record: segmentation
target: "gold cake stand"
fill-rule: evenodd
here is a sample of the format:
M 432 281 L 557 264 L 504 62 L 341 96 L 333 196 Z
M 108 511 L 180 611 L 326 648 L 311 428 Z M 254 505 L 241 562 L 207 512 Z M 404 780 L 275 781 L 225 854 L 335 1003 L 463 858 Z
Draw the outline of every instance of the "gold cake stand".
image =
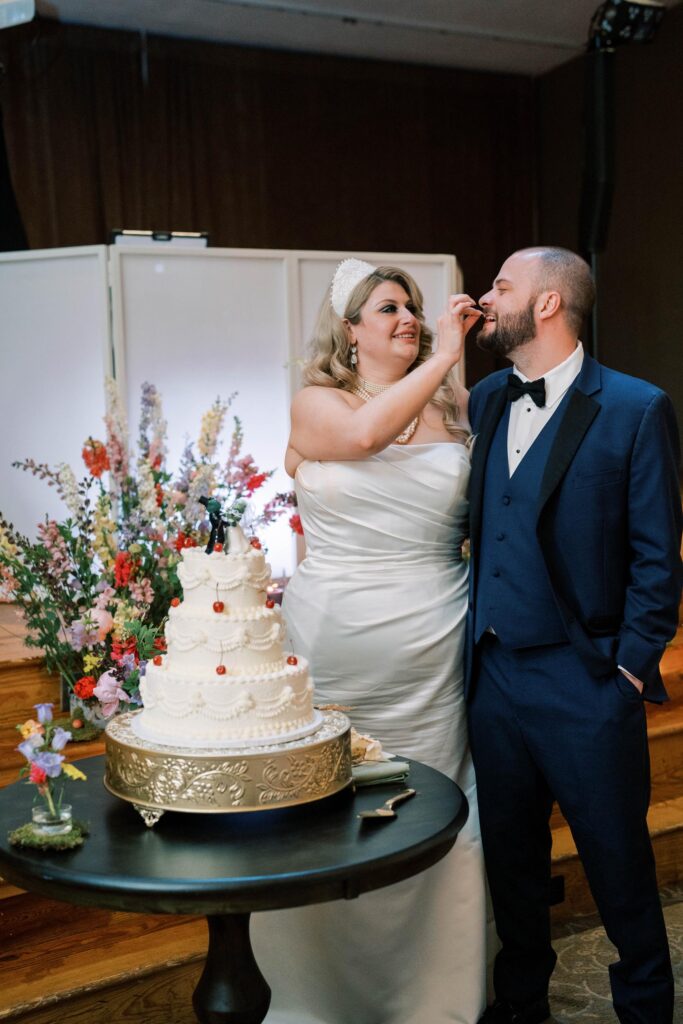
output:
M 107 724 L 105 736 L 107 766 L 103 785 L 114 795 L 134 805 L 148 827 L 153 827 L 167 810 L 195 813 L 233 813 L 293 806 L 321 799 L 344 789 L 352 782 L 351 762 L 350 721 L 339 711 L 322 711 L 323 722 L 315 732 L 301 739 L 252 747 L 200 749 L 166 746 L 138 737 L 131 723 L 140 710 L 118 715 Z

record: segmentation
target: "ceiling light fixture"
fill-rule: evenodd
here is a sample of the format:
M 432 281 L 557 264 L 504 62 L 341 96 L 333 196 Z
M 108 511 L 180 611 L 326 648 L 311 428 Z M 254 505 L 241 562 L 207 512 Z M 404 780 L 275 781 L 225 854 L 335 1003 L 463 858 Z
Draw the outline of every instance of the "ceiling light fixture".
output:
M 649 42 L 657 31 L 664 14 L 664 4 L 655 0 L 607 0 L 595 11 L 590 25 L 588 47 L 589 51 L 600 50 L 612 51 L 617 46 L 631 42 Z

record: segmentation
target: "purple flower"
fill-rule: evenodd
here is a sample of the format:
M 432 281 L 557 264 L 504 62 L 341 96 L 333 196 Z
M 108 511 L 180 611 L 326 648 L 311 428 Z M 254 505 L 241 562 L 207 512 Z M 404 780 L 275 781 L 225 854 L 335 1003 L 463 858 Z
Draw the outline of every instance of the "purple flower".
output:
M 52 738 L 51 746 L 54 751 L 61 751 L 71 739 L 72 735 L 70 731 L 65 730 L 61 727 L 57 727 L 54 731 Z
M 52 713 L 53 703 L 40 703 L 33 706 L 37 712 L 37 719 L 40 724 L 45 724 L 51 722 L 53 717 Z
M 76 651 L 80 651 L 85 647 L 89 648 L 98 642 L 99 624 L 88 618 L 87 612 L 83 619 L 79 619 L 73 620 L 68 629 L 68 640 L 71 647 Z
M 58 753 L 42 752 L 37 754 L 33 760 L 45 773 L 50 778 L 57 778 L 61 773 L 62 769 L 61 765 L 64 760 L 64 756 Z
M 38 734 L 33 734 L 21 743 L 16 749 L 19 752 L 30 762 L 34 760 L 36 748 L 42 745 L 43 741 L 43 736 Z
M 119 661 L 120 668 L 123 669 L 126 677 L 135 669 L 135 657 L 133 653 L 128 653 L 123 655 Z

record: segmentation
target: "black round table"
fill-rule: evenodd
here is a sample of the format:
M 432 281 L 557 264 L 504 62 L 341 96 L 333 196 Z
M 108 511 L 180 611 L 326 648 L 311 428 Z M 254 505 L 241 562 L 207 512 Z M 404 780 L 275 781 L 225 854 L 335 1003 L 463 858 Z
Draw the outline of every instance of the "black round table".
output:
M 11 883 L 44 896 L 76 904 L 124 911 L 207 915 L 209 942 L 205 967 L 192 999 L 200 1024 L 260 1024 L 267 1014 L 271 992 L 255 961 L 249 939 L 249 913 L 352 898 L 411 876 L 439 861 L 453 845 L 469 810 L 461 789 L 444 775 L 412 760 L 408 783 L 418 794 L 397 807 L 397 819 L 361 823 L 357 812 L 375 807 L 406 786 L 394 783 L 351 789 L 321 801 L 297 807 L 247 813 L 197 814 L 167 812 L 153 829 L 148 829 L 133 807 L 108 793 L 103 787 L 104 757 L 79 762 L 89 781 L 67 787 L 75 819 L 89 822 L 90 834 L 82 848 L 52 855 L 9 845 L 7 833 L 30 818 L 34 787 L 18 782 L 0 791 L 0 874 Z

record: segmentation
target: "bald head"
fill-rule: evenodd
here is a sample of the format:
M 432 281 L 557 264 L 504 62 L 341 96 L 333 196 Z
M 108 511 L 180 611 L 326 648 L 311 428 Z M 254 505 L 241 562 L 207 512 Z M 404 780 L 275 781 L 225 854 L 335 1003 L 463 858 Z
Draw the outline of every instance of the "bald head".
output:
M 557 291 L 561 298 L 561 307 L 564 311 L 568 326 L 579 337 L 584 321 L 590 315 L 595 299 L 595 288 L 590 268 L 586 262 L 576 254 L 564 248 L 540 246 L 522 249 L 514 254 L 529 260 L 534 265 L 534 289 L 537 294 L 546 291 Z

